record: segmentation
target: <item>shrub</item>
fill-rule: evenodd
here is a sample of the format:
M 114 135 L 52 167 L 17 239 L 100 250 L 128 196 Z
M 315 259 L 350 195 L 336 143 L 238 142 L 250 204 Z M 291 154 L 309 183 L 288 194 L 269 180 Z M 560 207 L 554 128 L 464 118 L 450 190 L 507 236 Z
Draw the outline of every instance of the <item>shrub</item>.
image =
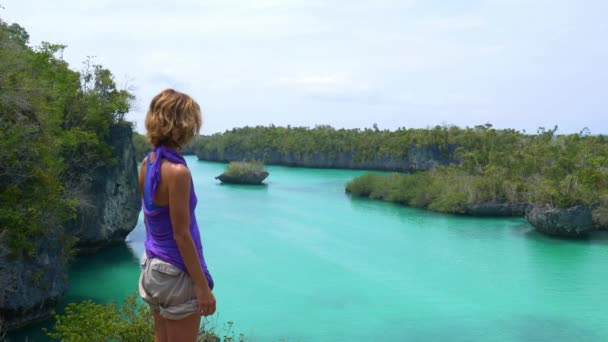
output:
M 265 171 L 265 168 L 262 162 L 256 161 L 252 161 L 248 162 L 231 162 L 226 169 L 225 173 L 229 175 L 241 175 Z
M 138 303 L 136 293 L 125 298 L 123 305 L 119 307 L 115 303 L 107 304 L 98 304 L 88 300 L 78 303 L 69 303 L 63 315 L 56 315 L 54 331 L 47 333 L 49 337 L 64 341 L 76 342 L 117 341 L 154 341 L 154 326 L 152 313 L 148 305 Z M 235 332 L 233 322 L 228 322 L 222 325 L 208 321 L 205 318 L 198 337 L 198 342 L 240 342 L 245 341 L 245 335 Z
M 64 314 L 56 316 L 56 323 L 53 332 L 47 334 L 51 337 L 60 340 L 77 342 L 114 340 L 123 341 L 154 341 L 153 319 L 149 307 L 145 305 L 137 305 L 137 294 L 126 297 L 120 309 L 115 303 L 104 305 L 87 300 L 80 303 L 69 303 Z

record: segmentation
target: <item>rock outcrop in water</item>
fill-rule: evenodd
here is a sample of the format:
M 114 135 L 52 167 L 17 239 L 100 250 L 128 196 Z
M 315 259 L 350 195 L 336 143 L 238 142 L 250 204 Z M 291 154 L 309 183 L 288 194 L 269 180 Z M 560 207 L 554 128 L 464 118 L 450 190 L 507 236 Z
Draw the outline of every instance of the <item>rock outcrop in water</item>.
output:
M 540 232 L 549 235 L 563 237 L 581 237 L 586 236 L 591 233 L 593 229 L 592 212 L 591 208 L 583 206 L 578 206 L 570 208 L 562 209 L 558 208 L 532 207 L 526 214 L 527 221 L 531 224 Z
M 222 183 L 235 184 L 260 185 L 268 176 L 270 174 L 266 171 L 256 171 L 251 173 L 243 174 L 233 174 L 223 173 L 215 178 L 221 181 Z
M 131 137 L 132 133 L 129 125 L 118 125 L 111 128 L 108 143 L 113 147 L 116 163 L 100 167 L 90 174 L 83 174 L 81 200 L 78 209 L 77 218 L 66 227 L 55 227 L 57 234 L 51 233 L 35 242 L 35 255 L 11 258 L 4 240 L 0 240 L 0 323 L 4 329 L 12 330 L 49 317 L 58 301 L 64 294 L 68 286 L 66 258 L 63 254 L 63 241 L 59 241 L 59 231 L 65 228 L 80 240 L 77 248 L 83 252 L 90 252 L 124 239 L 136 225 L 140 207 L 140 198 L 137 185 L 137 170 Z

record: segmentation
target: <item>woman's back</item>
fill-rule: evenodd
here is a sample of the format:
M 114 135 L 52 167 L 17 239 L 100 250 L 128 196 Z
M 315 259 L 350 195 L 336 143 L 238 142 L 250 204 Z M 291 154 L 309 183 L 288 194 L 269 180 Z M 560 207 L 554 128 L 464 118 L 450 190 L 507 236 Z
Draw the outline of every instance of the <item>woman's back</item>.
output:
M 182 155 L 175 150 L 162 146 L 154 149 L 147 157 L 142 164 L 142 171 L 144 175 L 142 206 L 144 211 L 146 230 L 145 250 L 148 258 L 157 258 L 174 265 L 187 273 L 182 257 L 174 237 L 169 204 L 169 197 L 168 182 L 162 180 L 170 178 L 177 171 L 189 173 L 186 162 Z M 211 288 L 213 288 L 213 281 L 205 262 L 199 230 L 195 214 L 197 199 L 194 189 L 191 183 L 189 194 L 190 232 L 197 251 L 199 261 Z

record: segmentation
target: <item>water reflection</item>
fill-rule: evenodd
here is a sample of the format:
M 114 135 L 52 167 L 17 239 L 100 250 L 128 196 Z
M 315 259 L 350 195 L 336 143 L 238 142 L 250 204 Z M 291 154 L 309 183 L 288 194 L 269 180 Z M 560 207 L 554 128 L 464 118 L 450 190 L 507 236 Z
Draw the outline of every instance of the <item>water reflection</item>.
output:
M 259 185 L 237 184 L 229 184 L 220 182 L 215 184 L 224 188 L 228 189 L 232 188 L 236 190 L 241 191 L 263 192 L 268 191 L 269 184 L 265 183 L 259 184 Z

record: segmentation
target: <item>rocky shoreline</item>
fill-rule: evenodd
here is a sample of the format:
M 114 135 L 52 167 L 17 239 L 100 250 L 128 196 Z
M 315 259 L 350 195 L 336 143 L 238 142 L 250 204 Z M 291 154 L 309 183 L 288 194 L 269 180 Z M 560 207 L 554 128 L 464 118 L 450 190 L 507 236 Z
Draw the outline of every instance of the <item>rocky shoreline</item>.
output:
M 201 160 L 219 162 L 229 162 L 243 160 L 263 160 L 267 164 L 300 167 L 378 170 L 410 173 L 420 171 L 428 171 L 435 167 L 460 163 L 452 157 L 457 146 L 452 144 L 448 149 L 448 153 L 443 152 L 436 146 L 419 147 L 415 146 L 410 146 L 407 156 L 403 158 L 396 158 L 389 156 L 377 156 L 368 160 L 358 160 L 354 157 L 354 153 L 344 153 L 316 152 L 305 155 L 298 155 L 278 151 L 268 150 L 263 153 L 238 152 L 227 149 L 221 152 L 196 151 L 197 158 Z M 608 208 L 598 206 L 594 208 L 560 209 L 552 209 L 537 207 L 528 203 L 502 203 L 489 202 L 472 204 L 464 210 L 464 214 L 479 217 L 523 217 L 540 232 L 547 235 L 565 237 L 581 237 L 586 236 L 597 230 L 608 230 Z M 224 178 L 228 182 L 232 181 L 224 175 L 220 175 L 216 179 Z
M 608 208 L 602 206 L 598 204 L 591 207 L 581 205 L 568 208 L 553 208 L 546 206 L 537 206 L 527 203 L 504 203 L 488 202 L 486 203 L 475 203 L 466 208 L 461 214 L 476 217 L 520 217 L 524 218 L 539 232 L 545 235 L 556 237 L 571 238 L 585 238 L 597 231 L 608 230 Z M 359 197 L 369 197 L 366 194 Z
M 407 156 L 403 157 L 397 157 L 379 154 L 368 159 L 359 160 L 354 152 L 337 153 L 333 152 L 314 152 L 306 154 L 301 154 L 271 150 L 260 152 L 251 152 L 235 151 L 228 149 L 220 152 L 216 151 L 211 152 L 204 150 L 195 150 L 195 154 L 199 160 L 218 162 L 230 162 L 246 160 L 261 160 L 267 165 L 276 165 L 298 167 L 316 168 L 372 170 L 407 172 L 426 171 L 438 166 L 459 163 L 454 157 L 454 152 L 458 146 L 453 145 L 448 146 L 447 151 L 443 151 L 437 146 L 420 147 L 413 145 L 408 148 Z
M 561 237 L 585 237 L 593 232 L 592 217 L 592 212 L 591 208 L 583 206 L 577 206 L 569 208 L 534 207 L 527 211 L 525 216 L 529 223 L 538 231 L 547 235 Z

